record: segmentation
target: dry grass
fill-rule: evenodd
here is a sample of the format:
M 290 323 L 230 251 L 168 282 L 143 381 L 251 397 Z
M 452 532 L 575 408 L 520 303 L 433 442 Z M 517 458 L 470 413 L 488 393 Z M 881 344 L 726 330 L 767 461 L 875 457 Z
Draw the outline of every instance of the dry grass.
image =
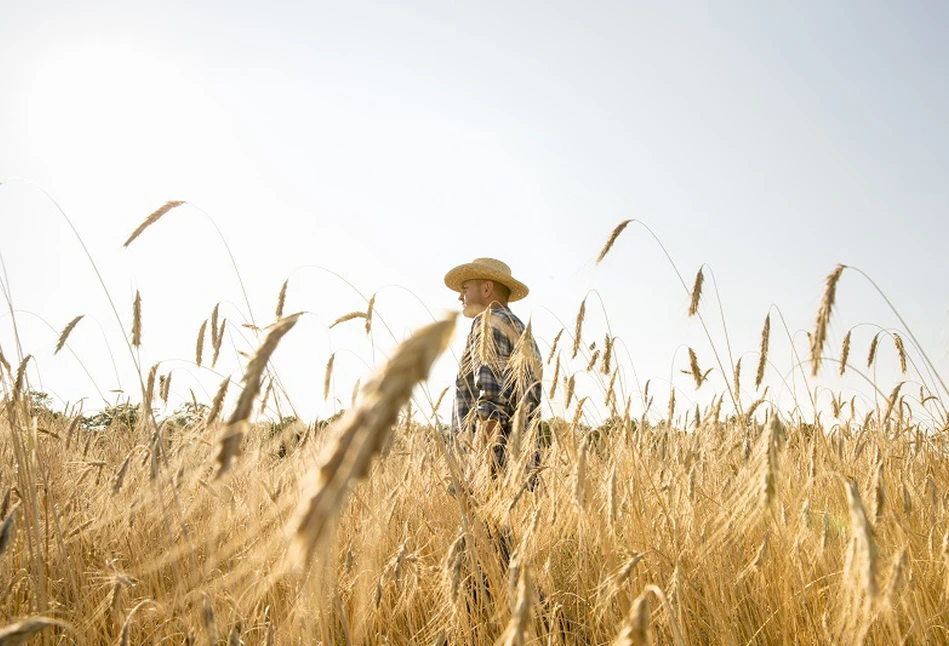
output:
M 275 349 L 300 316 L 282 317 L 287 283 L 283 283 L 273 324 L 244 370 L 242 388 L 231 416 L 220 422 L 231 377 L 221 380 L 205 418 L 173 431 L 146 414 L 132 429 L 83 430 L 77 417 L 32 408 L 27 355 L 14 370 L 0 359 L 0 643 L 286 643 L 577 644 L 936 643 L 949 641 L 949 482 L 944 401 L 907 377 L 869 412 L 831 392 L 834 423 L 782 412 L 764 379 L 771 319 L 765 318 L 754 385 L 761 396 L 748 407 L 721 410 L 730 384 L 740 393 L 742 360 L 715 369 L 727 383 L 704 407 L 690 398 L 691 385 L 670 385 L 667 409 L 654 411 L 650 381 L 632 397 L 610 333 L 599 347 L 582 343 L 585 299 L 574 324 L 573 345 L 558 352 L 562 329 L 550 345 L 547 393 L 571 420 L 547 416 L 536 480 L 525 476 L 533 447 L 519 416 L 507 468 L 492 479 L 485 459 L 448 433 L 412 394 L 446 344 L 454 322 L 444 320 L 414 334 L 352 398 L 352 408 L 331 426 L 298 422 L 280 431 L 251 417 L 259 402 L 281 399 L 279 381 L 268 365 Z M 815 368 L 825 343 L 842 265 L 830 275 L 810 343 Z M 207 331 L 217 362 L 226 325 L 217 305 L 200 329 L 194 357 L 200 365 Z M 145 399 L 171 397 L 171 371 L 159 376 L 156 363 L 146 377 Z M 697 389 L 710 382 L 691 346 L 688 371 Z M 382 322 L 373 296 L 366 309 L 341 318 Z M 911 365 L 900 334 L 892 333 L 902 372 Z M 330 399 L 334 360 L 331 354 L 324 376 L 324 397 Z M 140 298 L 136 297 L 133 337 L 140 344 Z M 702 284 L 701 270 L 690 295 L 697 312 Z M 607 254 L 627 221 L 613 231 L 598 260 Z M 844 339 L 840 373 L 850 354 L 850 332 Z M 867 364 L 874 362 L 879 334 L 875 335 Z M 62 347 L 78 317 L 60 335 Z
M 45 472 L 47 484 L 32 503 L 29 481 L 4 469 L 2 488 L 17 487 L 4 522 L 5 546 L 0 563 L 8 587 L 0 604 L 6 617 L 29 615 L 43 589 L 48 607 L 88 643 L 156 638 L 182 642 L 190 632 L 227 638 L 238 625 L 245 643 L 261 643 L 272 630 L 277 642 L 433 642 L 441 635 L 451 643 L 529 643 L 530 638 L 557 643 L 672 642 L 678 629 L 685 643 L 776 643 L 793 633 L 799 643 L 823 643 L 865 634 L 865 643 L 928 642 L 944 639 L 946 566 L 941 547 L 949 518 L 942 492 L 949 488 L 944 443 L 850 422 L 825 437 L 808 426 L 719 423 L 709 420 L 687 434 L 659 425 L 588 435 L 580 423 L 554 422 L 552 445 L 544 451 L 541 481 L 533 491 L 522 491 L 521 482 L 474 480 L 463 494 L 448 491 L 456 458 L 432 426 L 403 425 L 388 440 L 392 449 L 378 453 L 412 381 L 400 377 L 400 399 L 383 404 L 368 384 L 359 407 L 334 435 L 316 434 L 282 458 L 278 441 L 256 426 L 244 427 L 244 459 L 231 465 L 225 487 L 214 482 L 208 438 L 228 431 L 219 424 L 182 431 L 166 438 L 171 463 L 152 481 L 136 447 L 148 442 L 148 430 L 97 434 L 66 446 L 68 419 L 53 421 L 50 434 L 32 435 L 22 413 L 3 420 L 3 463 Z M 307 577 L 285 570 L 286 526 L 296 527 L 302 552 L 320 565 Z M 313 494 L 304 485 L 318 447 L 346 477 L 320 473 Z M 644 611 L 649 584 L 673 598 L 674 613 Z M 874 503 L 874 514 L 864 512 L 856 486 L 873 492 L 874 500 L 908 500 L 899 506 Z M 507 573 L 512 552 L 521 568 L 512 588 Z M 53 625 L 46 630 L 57 641 L 70 641 L 72 635 Z M 742 444 L 760 445 L 759 458 L 745 459 Z M 114 595 L 116 575 L 130 582 Z M 879 565 L 892 562 L 900 566 L 890 573 Z M 301 497 L 306 511 L 293 513 Z M 105 482 L 94 473 L 115 473 Z M 836 474 L 851 474 L 858 486 Z

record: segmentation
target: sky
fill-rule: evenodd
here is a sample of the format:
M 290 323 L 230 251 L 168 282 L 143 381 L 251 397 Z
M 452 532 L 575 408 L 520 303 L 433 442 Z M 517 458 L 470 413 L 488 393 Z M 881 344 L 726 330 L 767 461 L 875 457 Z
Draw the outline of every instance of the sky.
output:
M 136 360 L 173 374 L 172 402 L 209 398 L 225 375 L 236 377 L 259 341 L 240 322 L 271 323 L 280 285 L 288 279 L 286 312 L 307 312 L 273 357 L 279 376 L 299 416 L 310 419 L 349 405 L 351 389 L 412 330 L 459 305 L 441 279 L 449 268 L 477 257 L 500 257 L 532 291 L 514 312 L 531 321 L 544 354 L 562 324 L 571 332 L 580 301 L 588 299 L 583 351 L 609 331 L 620 338 L 623 391 L 638 398 L 648 380 L 658 403 L 675 387 L 680 404 L 705 403 L 731 379 L 731 362 L 744 357 L 743 401 L 759 397 L 751 378 L 764 317 L 772 312 L 771 360 L 765 381 L 777 406 L 791 409 L 805 385 L 847 390 L 872 407 L 875 387 L 888 393 L 897 381 L 934 383 L 926 370 L 898 375 L 893 347 L 883 342 L 876 370 L 865 369 L 865 351 L 880 328 L 909 334 L 867 279 L 850 270 L 841 279 L 826 355 L 838 355 L 842 337 L 853 328 L 854 363 L 868 378 L 838 379 L 833 364 L 805 383 L 792 349 L 804 356 L 826 277 L 838 262 L 857 267 L 877 282 L 942 375 L 949 366 L 949 256 L 943 252 L 949 232 L 949 44 L 943 36 L 949 9 L 940 2 L 751 3 L 501 3 L 245 2 L 37 2 L 5 5 L 0 37 L 4 98 L 0 103 L 0 248 L 6 304 L 0 323 L 0 347 L 9 358 L 32 353 L 31 384 L 51 393 L 58 405 L 81 400 L 90 411 L 125 395 L 138 401 L 135 365 L 126 342 L 136 290 L 143 301 L 143 341 Z M 217 302 L 232 326 L 215 370 L 194 366 L 196 332 Z M 467 328 L 462 319 L 451 350 L 435 367 L 430 384 L 433 397 L 450 384 Z M 338 316 L 363 308 L 374 292 L 380 324 L 368 339 L 358 320 L 326 330 Z M 121 245 L 138 223 L 167 200 L 185 200 L 126 249 Z M 691 282 L 702 265 L 707 275 L 701 322 L 687 315 Z M 582 376 L 577 383 L 602 416 L 603 377 Z M 687 374 L 689 346 L 712 375 L 698 392 Z M 604 262 L 593 263 L 612 228 L 635 218 Z M 59 356 L 51 351 L 66 322 L 86 313 Z M 334 352 L 333 399 L 323 400 L 324 365 Z M 545 404 L 547 414 L 569 415 L 555 397 Z M 585 368 L 583 356 L 563 366 L 563 375 Z

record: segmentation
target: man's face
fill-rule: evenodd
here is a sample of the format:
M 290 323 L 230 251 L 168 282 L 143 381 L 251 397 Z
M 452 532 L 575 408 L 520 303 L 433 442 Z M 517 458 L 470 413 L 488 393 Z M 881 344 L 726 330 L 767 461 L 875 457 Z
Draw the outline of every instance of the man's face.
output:
M 485 310 L 490 302 L 487 299 L 490 292 L 490 281 L 478 280 L 468 280 L 462 284 L 459 297 L 459 301 L 462 303 L 464 317 L 473 318 Z

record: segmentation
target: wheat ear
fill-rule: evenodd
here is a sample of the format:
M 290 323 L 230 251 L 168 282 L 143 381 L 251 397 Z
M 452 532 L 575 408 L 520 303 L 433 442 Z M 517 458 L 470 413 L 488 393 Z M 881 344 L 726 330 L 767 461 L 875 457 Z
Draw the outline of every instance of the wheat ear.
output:
M 220 447 L 217 459 L 220 468 L 216 477 L 223 475 L 230 467 L 232 460 L 240 451 L 240 446 L 247 421 L 252 411 L 254 401 L 260 390 L 261 376 L 272 354 L 283 336 L 295 325 L 302 313 L 297 313 L 280 320 L 270 328 L 264 341 L 246 367 L 243 379 L 244 386 L 234 410 L 228 420 L 222 436 L 219 441 Z
M 580 348 L 582 328 L 585 316 L 585 297 L 579 308 L 575 323 L 574 343 L 573 343 L 571 359 L 576 358 L 578 352 Z
M 328 399 L 335 360 L 335 353 L 332 353 L 330 356 L 326 365 L 324 377 L 324 389 L 323 387 L 324 400 Z
M 604 340 L 604 347 L 601 368 L 601 372 L 604 376 L 610 374 L 612 362 L 613 346 L 615 342 L 615 338 L 610 337 L 609 333 L 607 333 Z
M 704 381 L 702 372 L 699 366 L 696 353 L 693 348 L 689 347 L 688 351 L 690 362 L 690 372 L 695 382 L 697 389 L 701 387 Z
M 762 330 L 760 347 L 759 352 L 759 363 L 758 361 L 755 383 L 756 389 L 759 388 L 763 380 L 766 366 L 769 346 L 770 328 L 770 312 L 766 317 Z
M 365 315 L 365 330 L 367 335 L 370 333 L 376 298 L 375 292 L 371 297 L 368 303 L 367 308 Z
M 65 344 L 70 334 L 84 315 L 77 316 L 68 323 L 63 330 L 59 338 L 55 347 L 54 354 L 58 354 Z
M 558 343 L 565 329 L 561 328 L 556 335 L 552 344 L 546 363 L 549 365 L 553 359 L 557 349 Z
M 344 315 L 336 319 L 328 328 L 331 329 L 344 322 L 352 320 L 358 318 L 367 318 L 367 313 L 362 311 L 355 311 Z
M 206 425 L 210 425 L 216 420 L 222 409 L 224 400 L 230 383 L 230 377 L 226 377 L 220 385 L 212 401 L 212 404 L 207 417 Z
M 211 337 L 212 347 L 217 347 L 218 343 L 219 329 L 218 324 L 220 303 L 216 303 L 212 311 L 211 318 Z
M 208 322 L 206 318 L 200 326 L 196 342 L 195 356 L 196 364 L 200 367 L 202 362 L 204 341 Z
M 836 286 L 846 266 L 839 263 L 836 268 L 828 275 L 824 293 L 815 322 L 815 331 L 811 337 L 811 346 L 812 376 L 816 376 L 819 370 L 823 348 L 826 339 L 828 325 L 831 317 L 836 295 Z
M 622 232 L 632 221 L 630 218 L 622 222 L 614 228 L 596 260 L 597 265 L 604 259 L 611 249 L 618 237 Z
M 905 347 L 902 339 L 900 335 L 894 332 L 892 335 L 897 352 L 900 366 L 901 373 L 905 374 L 907 370 L 907 359 Z
M 212 368 L 216 365 L 223 342 L 224 338 L 224 333 L 227 321 L 226 319 L 222 319 L 220 326 L 218 328 L 217 338 L 213 345 Z
M 140 292 L 136 289 L 136 295 L 133 304 L 133 314 L 132 337 L 132 345 L 136 347 L 140 347 L 141 341 L 141 328 L 142 322 L 141 301 Z
M 286 297 L 289 279 L 286 279 L 283 283 L 279 292 L 278 297 L 277 304 L 275 310 L 275 315 L 278 320 L 283 317 L 283 313 Z
M 691 294 L 688 316 L 693 316 L 697 314 L 700 303 L 704 281 L 704 277 L 703 268 L 700 268 L 696 276 Z
M 844 375 L 850 352 L 851 340 L 851 330 L 848 330 L 844 338 L 842 345 L 839 373 L 842 377 Z
M 148 216 L 135 230 L 129 237 L 123 245 L 123 247 L 127 247 L 146 229 L 155 223 L 164 215 L 171 210 L 185 203 L 184 201 L 169 201 Z
M 648 596 L 648 591 L 644 591 L 633 602 L 622 630 L 612 643 L 612 646 L 646 646 L 651 644 L 651 640 L 649 620 L 650 614 Z
M 364 386 L 358 406 L 350 410 L 334 426 L 337 439 L 327 450 L 316 473 L 308 476 L 312 483 L 309 495 L 303 497 L 294 525 L 292 560 L 302 564 L 308 563 L 321 538 L 325 536 L 337 513 L 345 500 L 350 484 L 367 474 L 373 456 L 381 450 L 388 432 L 397 420 L 399 412 L 409 399 L 415 385 L 426 378 L 435 360 L 448 345 L 455 323 L 455 315 L 446 320 L 432 324 L 418 331 L 396 349 L 392 357 L 379 372 Z
M 856 550 L 856 556 L 861 557 L 859 564 L 855 563 L 847 563 L 851 567 L 846 568 L 851 575 L 859 579 L 868 597 L 872 599 L 876 597 L 878 591 L 877 584 L 877 550 L 872 527 L 868 519 L 855 482 L 848 479 L 845 484 L 851 519 L 851 529 Z

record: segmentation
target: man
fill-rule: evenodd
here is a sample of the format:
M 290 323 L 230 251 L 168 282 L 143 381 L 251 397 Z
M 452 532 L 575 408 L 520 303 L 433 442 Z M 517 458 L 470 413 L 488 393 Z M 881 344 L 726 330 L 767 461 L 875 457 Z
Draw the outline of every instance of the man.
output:
M 524 298 L 529 292 L 527 286 L 514 278 L 508 265 L 493 258 L 478 258 L 472 262 L 459 265 L 447 273 L 444 280 L 447 287 L 458 292 L 465 316 L 474 319 L 459 366 L 452 420 L 453 434 L 473 433 L 475 446 L 493 448 L 492 475 L 506 463 L 506 445 L 515 425 L 523 434 L 525 450 L 533 452 L 528 468 L 536 468 L 539 457 L 536 444 L 541 394 L 542 363 L 536 343 L 523 323 L 508 307 L 509 303 Z

